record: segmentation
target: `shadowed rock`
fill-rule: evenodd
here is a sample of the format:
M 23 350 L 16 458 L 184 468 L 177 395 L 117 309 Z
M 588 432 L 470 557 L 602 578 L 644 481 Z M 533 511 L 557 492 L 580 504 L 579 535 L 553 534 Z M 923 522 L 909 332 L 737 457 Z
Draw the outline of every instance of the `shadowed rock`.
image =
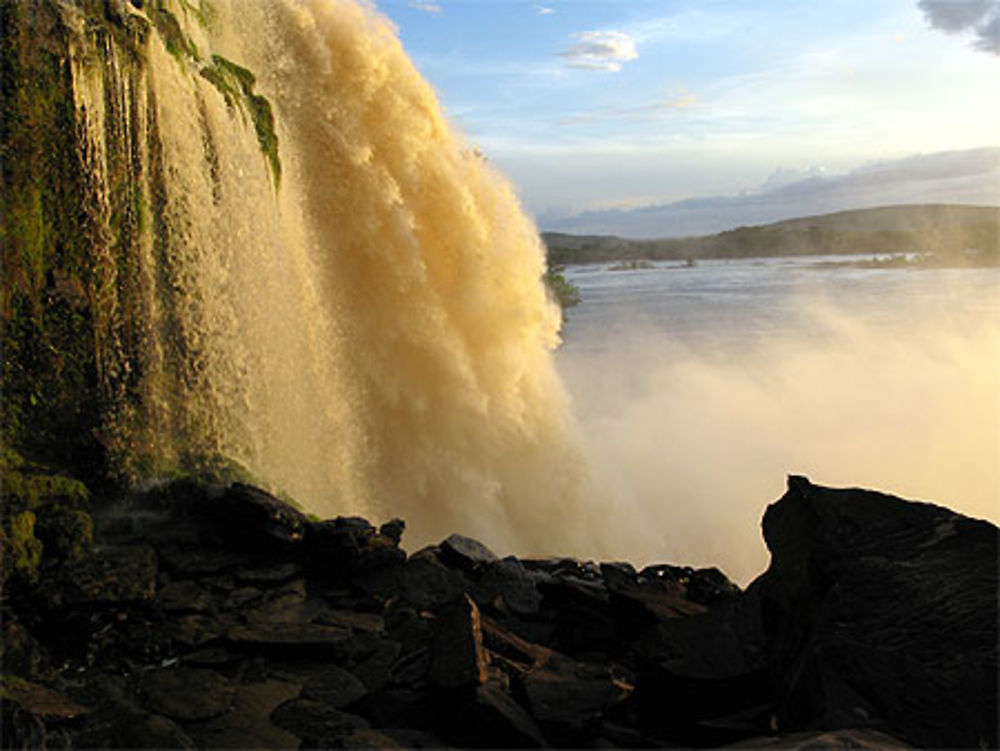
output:
M 474 602 L 464 594 L 459 600 L 442 610 L 433 625 L 434 635 L 432 644 L 430 674 L 432 682 L 441 689 L 452 690 L 482 684 L 486 678 L 486 658 L 482 643 L 482 635 L 479 611 Z
M 763 617 L 778 697 L 777 719 L 780 728 L 790 730 L 874 727 L 922 747 L 964 747 L 997 744 L 998 531 L 995 526 L 930 504 L 909 502 L 878 492 L 821 488 L 800 477 L 790 477 L 786 494 L 765 512 L 763 524 L 764 537 L 772 553 L 771 566 L 759 581 Z

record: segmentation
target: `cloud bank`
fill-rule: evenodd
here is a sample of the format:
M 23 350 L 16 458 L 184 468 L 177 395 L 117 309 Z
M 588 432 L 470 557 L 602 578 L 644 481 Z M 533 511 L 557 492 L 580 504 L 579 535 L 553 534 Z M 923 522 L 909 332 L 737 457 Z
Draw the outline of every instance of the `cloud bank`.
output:
M 571 67 L 598 71 L 617 72 L 622 69 L 622 63 L 639 58 L 635 43 L 629 35 L 616 31 L 589 31 L 574 34 L 573 38 L 580 41 L 558 55 L 566 59 Z
M 976 48 L 992 54 L 1000 55 L 1000 0 L 919 0 L 918 5 L 931 27 L 946 33 L 957 34 L 972 33 L 975 39 L 974 44 Z
M 1000 147 L 993 147 L 922 155 L 863 166 L 847 173 L 827 174 L 817 167 L 801 174 L 777 169 L 760 188 L 737 195 L 703 197 L 627 210 L 598 210 L 562 218 L 541 216 L 538 220 L 541 229 L 582 234 L 609 234 L 638 238 L 690 236 L 717 232 L 743 225 L 758 225 L 797 217 L 883 205 L 926 203 L 961 203 L 1000 205 Z

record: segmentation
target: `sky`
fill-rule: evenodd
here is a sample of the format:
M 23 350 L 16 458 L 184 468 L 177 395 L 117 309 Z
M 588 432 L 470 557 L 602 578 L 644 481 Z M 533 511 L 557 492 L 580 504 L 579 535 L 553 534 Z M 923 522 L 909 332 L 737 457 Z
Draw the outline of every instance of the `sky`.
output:
M 930 158 L 940 168 L 952 158 L 948 179 L 967 177 L 952 200 L 1000 204 L 1000 0 L 843 0 L 815 3 L 786 0 L 376 0 L 376 7 L 392 19 L 410 56 L 436 90 L 452 122 L 515 184 L 527 210 L 546 228 L 569 229 L 577 215 L 619 217 L 629 209 L 701 199 L 737 199 L 783 188 L 787 202 L 796 193 L 786 187 L 801 180 L 851 183 L 857 174 Z M 950 200 L 948 186 L 928 177 L 915 186 L 912 174 L 904 190 L 869 191 L 859 202 L 880 203 Z M 785 213 L 799 210 L 792 200 Z

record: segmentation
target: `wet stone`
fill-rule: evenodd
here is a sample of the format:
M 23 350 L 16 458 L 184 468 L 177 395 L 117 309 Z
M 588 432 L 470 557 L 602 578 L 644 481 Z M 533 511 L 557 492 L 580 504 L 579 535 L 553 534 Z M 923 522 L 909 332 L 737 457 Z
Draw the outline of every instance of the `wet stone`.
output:
M 140 683 L 142 693 L 146 696 L 150 708 L 157 713 L 177 720 L 192 721 L 209 719 L 229 710 L 235 691 L 229 680 L 212 670 L 196 668 L 181 667 L 173 669 L 160 669 L 151 671 L 143 675 Z
M 452 690 L 482 684 L 486 678 L 486 657 L 482 642 L 482 631 L 479 611 L 475 604 L 466 594 L 460 599 L 442 610 L 433 624 L 434 633 L 431 650 L 431 663 L 430 676 L 433 683 L 441 689 Z
M 347 706 L 356 702 L 366 695 L 367 690 L 364 684 L 353 674 L 334 665 L 327 665 L 322 668 L 322 672 L 315 674 L 306 680 L 303 686 L 302 693 L 303 698 L 323 703 L 337 709 Z

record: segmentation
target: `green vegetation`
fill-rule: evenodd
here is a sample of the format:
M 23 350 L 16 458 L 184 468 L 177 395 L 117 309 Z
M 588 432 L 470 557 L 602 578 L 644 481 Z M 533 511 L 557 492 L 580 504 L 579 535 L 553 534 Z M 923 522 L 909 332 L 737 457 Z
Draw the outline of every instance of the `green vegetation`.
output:
M 248 70 L 219 55 L 213 55 L 211 64 L 201 68 L 200 75 L 212 84 L 223 96 L 228 106 L 239 111 L 244 117 L 249 116 L 254 126 L 259 145 L 268 162 L 272 177 L 276 187 L 280 182 L 281 168 L 278 152 L 278 142 L 273 114 L 270 104 L 266 98 L 253 92 L 256 80 L 254 75 Z
M 580 296 L 579 289 L 565 279 L 562 267 L 553 267 L 548 269 L 544 277 L 544 281 L 554 300 L 564 309 L 577 305 L 580 301 Z
M 77 561 L 91 545 L 93 537 L 93 524 L 87 509 L 91 496 L 83 483 L 52 468 L 29 462 L 9 448 L 5 448 L 0 459 L 0 491 L 3 497 L 3 514 L 0 523 L 0 540 L 3 550 L 3 582 L 12 577 L 23 582 L 34 581 L 43 562 Z
M 630 262 L 638 259 L 688 261 L 699 259 L 835 254 L 839 255 L 872 254 L 922 256 L 926 265 L 995 265 L 1000 263 L 1000 208 L 966 206 L 927 205 L 875 208 L 785 221 L 763 226 L 741 227 L 708 236 L 646 240 L 634 240 L 611 236 L 579 236 L 556 233 L 543 233 L 550 264 L 620 261 Z

